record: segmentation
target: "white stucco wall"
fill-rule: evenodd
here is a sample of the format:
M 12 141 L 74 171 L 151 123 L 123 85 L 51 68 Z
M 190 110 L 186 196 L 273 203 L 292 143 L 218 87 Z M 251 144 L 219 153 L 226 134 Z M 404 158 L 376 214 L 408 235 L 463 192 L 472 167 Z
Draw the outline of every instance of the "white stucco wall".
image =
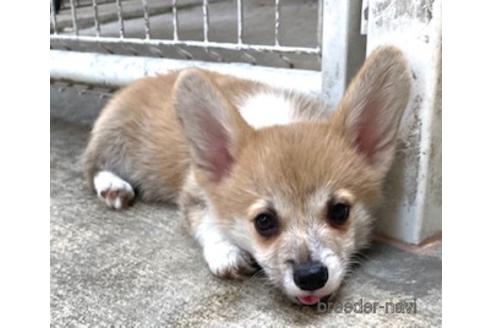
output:
M 402 49 L 411 65 L 413 76 L 413 95 L 404 117 L 399 139 L 399 146 L 395 162 L 387 180 L 386 189 L 387 202 L 379 212 L 377 230 L 383 234 L 410 243 L 417 244 L 441 231 L 442 226 L 441 209 L 441 34 L 441 0 L 369 0 L 369 6 L 367 28 L 367 54 L 379 45 L 392 44 Z

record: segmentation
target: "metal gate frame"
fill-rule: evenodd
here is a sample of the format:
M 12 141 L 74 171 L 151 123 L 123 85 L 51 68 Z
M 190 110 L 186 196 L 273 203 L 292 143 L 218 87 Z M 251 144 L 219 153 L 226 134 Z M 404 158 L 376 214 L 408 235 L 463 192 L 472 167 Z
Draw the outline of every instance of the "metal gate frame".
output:
M 321 57 L 321 72 L 307 70 L 274 68 L 240 64 L 227 64 L 188 60 L 182 60 L 142 57 L 119 56 L 56 50 L 51 50 L 51 78 L 56 79 L 66 79 L 81 82 L 109 86 L 122 86 L 138 78 L 190 66 L 197 66 L 250 78 L 262 80 L 267 82 L 276 81 L 279 86 L 294 87 L 301 85 L 303 91 L 319 94 L 330 104 L 336 105 L 351 78 L 365 58 L 365 37 L 360 33 L 361 1 L 320 0 L 318 17 L 317 48 L 283 46 L 279 41 L 280 19 L 280 0 L 275 0 L 275 32 L 273 45 L 261 45 L 247 44 L 243 42 L 243 0 L 237 0 L 237 43 L 225 43 L 208 41 L 209 24 L 208 13 L 208 0 L 203 0 L 203 41 L 180 40 L 179 33 L 176 0 L 173 0 L 173 40 L 150 39 L 150 27 L 147 6 L 147 0 L 143 0 L 145 24 L 145 39 L 126 38 L 121 9 L 121 0 L 117 0 L 120 37 L 101 37 L 99 23 L 97 19 L 97 5 L 95 0 L 94 5 L 96 36 L 82 36 L 78 33 L 76 8 L 71 0 L 74 35 L 58 34 L 56 26 L 56 17 L 53 11 L 51 15 L 54 32 L 50 37 L 51 42 L 81 42 L 99 44 L 111 44 L 161 46 L 182 46 L 202 48 L 211 51 L 215 49 L 223 49 L 239 51 L 270 52 L 281 55 L 296 54 L 309 54 Z M 295 86 L 291 81 L 297 81 Z

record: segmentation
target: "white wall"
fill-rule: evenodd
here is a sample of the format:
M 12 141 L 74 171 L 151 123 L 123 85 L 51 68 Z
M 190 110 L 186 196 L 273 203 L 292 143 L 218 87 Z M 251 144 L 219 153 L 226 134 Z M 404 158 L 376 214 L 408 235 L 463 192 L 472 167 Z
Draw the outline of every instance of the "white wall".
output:
M 413 95 L 404 117 L 396 159 L 387 181 L 386 187 L 387 203 L 379 212 L 378 231 L 388 236 L 410 243 L 417 244 L 441 231 L 442 227 L 441 202 L 441 45 L 441 0 L 369 0 L 367 35 L 367 53 L 381 44 L 393 44 L 402 49 L 411 65 L 413 76 Z

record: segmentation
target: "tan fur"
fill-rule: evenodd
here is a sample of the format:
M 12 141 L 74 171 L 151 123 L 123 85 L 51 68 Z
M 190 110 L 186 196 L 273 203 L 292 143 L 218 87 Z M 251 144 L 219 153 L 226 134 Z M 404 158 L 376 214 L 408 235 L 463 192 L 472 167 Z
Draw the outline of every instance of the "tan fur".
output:
M 136 81 L 116 94 L 103 110 L 95 124 L 84 158 L 87 178 L 92 187 L 94 175 L 99 171 L 104 170 L 113 171 L 139 189 L 140 195 L 145 201 L 176 201 L 190 166 L 190 157 L 188 145 L 179 126 L 173 106 L 173 87 L 180 72 L 176 71 L 170 74 L 146 78 Z M 203 71 L 210 79 L 215 81 L 227 97 L 236 97 L 260 86 L 256 83 L 207 71 Z
M 91 184 L 97 171 L 108 170 L 127 181 L 138 190 L 143 200 L 177 202 L 184 217 L 188 220 L 191 233 L 202 243 L 207 243 L 205 231 L 217 232 L 216 245 L 238 248 L 261 265 L 272 283 L 282 289 L 291 297 L 300 295 L 292 286 L 285 285 L 285 276 L 293 264 L 316 259 L 322 261 L 336 257 L 334 281 L 319 293 L 331 293 L 339 286 L 353 253 L 368 243 L 372 220 L 368 211 L 381 200 L 382 183 L 392 161 L 398 127 L 410 93 L 410 73 L 401 52 L 391 47 L 382 47 L 372 54 L 352 83 L 336 111 L 330 116 L 325 105 L 313 99 L 296 93 L 275 89 L 262 84 L 198 69 L 191 69 L 139 80 L 118 93 L 106 107 L 96 123 L 85 155 L 87 176 Z M 297 106 L 291 124 L 254 129 L 242 118 L 237 107 L 243 97 L 265 90 L 283 96 Z M 255 216 L 272 207 L 279 216 L 280 232 L 275 237 L 266 238 L 256 233 L 254 225 Z M 327 207 L 330 200 L 342 200 L 351 206 L 350 218 L 344 228 L 336 228 L 327 223 Z M 213 273 L 236 277 L 238 272 L 243 272 L 248 261 L 239 260 Z

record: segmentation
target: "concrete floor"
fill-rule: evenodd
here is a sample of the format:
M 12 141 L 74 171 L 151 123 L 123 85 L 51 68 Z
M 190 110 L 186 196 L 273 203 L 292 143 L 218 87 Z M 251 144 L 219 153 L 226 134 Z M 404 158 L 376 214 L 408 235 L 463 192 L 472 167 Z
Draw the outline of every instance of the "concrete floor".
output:
M 99 98 L 97 92 L 89 91 L 82 95 L 69 86 L 61 91 L 57 85 L 51 87 L 51 326 L 56 327 L 90 327 L 94 326 L 117 327 L 179 327 L 202 326 L 225 327 L 288 327 L 292 326 L 319 327 L 353 326 L 358 327 L 433 327 L 441 325 L 441 254 L 439 246 L 419 255 L 408 253 L 386 244 L 375 242 L 373 247 L 361 256 L 361 263 L 342 287 L 335 301 L 338 305 L 347 302 L 384 302 L 416 301 L 416 313 L 385 313 L 384 309 L 377 308 L 375 313 L 330 313 L 289 303 L 280 293 L 265 286 L 261 279 L 251 279 L 241 282 L 218 280 L 209 273 L 196 244 L 186 233 L 174 207 L 139 203 L 125 212 L 115 212 L 102 205 L 88 189 L 83 178 L 79 160 L 94 118 L 107 98 Z

